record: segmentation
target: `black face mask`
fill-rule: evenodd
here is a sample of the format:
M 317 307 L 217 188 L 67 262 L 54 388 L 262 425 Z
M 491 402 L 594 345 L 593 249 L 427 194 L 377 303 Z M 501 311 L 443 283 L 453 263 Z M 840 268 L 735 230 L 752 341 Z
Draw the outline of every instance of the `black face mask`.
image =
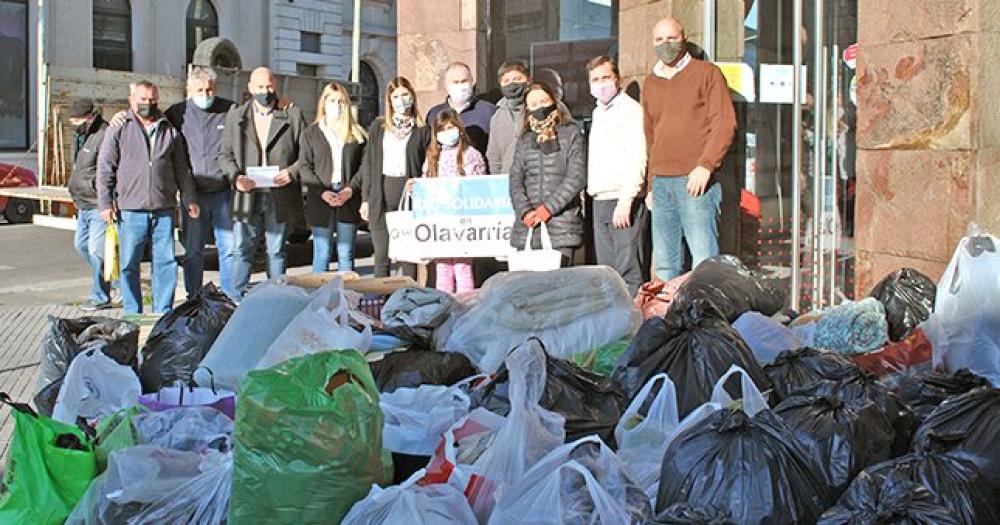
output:
M 277 98 L 275 93 L 271 92 L 266 92 L 262 93 L 253 93 L 253 99 L 259 104 L 266 107 L 273 105 Z
M 506 99 L 515 100 L 519 100 L 523 98 L 526 92 L 527 84 L 523 82 L 516 82 L 501 86 L 501 92 Z
M 556 105 L 549 105 L 537 109 L 530 112 L 530 114 L 535 120 L 540 121 L 545 120 L 552 112 L 556 110 Z
M 149 103 L 145 104 L 139 103 L 141 104 L 137 104 L 137 110 L 136 112 L 139 117 L 146 119 L 152 118 L 158 114 L 158 107 L 156 103 Z

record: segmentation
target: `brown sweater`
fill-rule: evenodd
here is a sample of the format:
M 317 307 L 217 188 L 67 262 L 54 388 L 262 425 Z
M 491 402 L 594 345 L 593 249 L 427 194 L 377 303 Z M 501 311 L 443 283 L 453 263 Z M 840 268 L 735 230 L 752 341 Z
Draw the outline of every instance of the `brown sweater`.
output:
M 736 128 L 736 120 L 730 93 L 721 71 L 712 63 L 692 58 L 689 64 L 670 80 L 651 74 L 646 77 L 641 93 L 648 158 L 647 181 L 650 187 L 654 176 L 686 176 L 698 165 L 713 171 L 718 169 L 733 141 Z

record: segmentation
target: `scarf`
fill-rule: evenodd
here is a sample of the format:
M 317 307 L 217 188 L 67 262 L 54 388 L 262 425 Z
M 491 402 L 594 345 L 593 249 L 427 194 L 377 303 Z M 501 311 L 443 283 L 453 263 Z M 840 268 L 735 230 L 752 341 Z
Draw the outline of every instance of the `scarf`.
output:
M 530 128 L 537 135 L 536 142 L 540 149 L 546 153 L 551 153 L 559 150 L 559 147 L 556 134 L 556 121 L 559 116 L 559 110 L 554 110 L 545 119 L 540 121 L 530 115 L 527 116 Z
M 392 130 L 395 136 L 399 139 L 404 139 L 410 134 L 415 125 L 415 118 L 412 116 L 395 114 L 392 118 Z

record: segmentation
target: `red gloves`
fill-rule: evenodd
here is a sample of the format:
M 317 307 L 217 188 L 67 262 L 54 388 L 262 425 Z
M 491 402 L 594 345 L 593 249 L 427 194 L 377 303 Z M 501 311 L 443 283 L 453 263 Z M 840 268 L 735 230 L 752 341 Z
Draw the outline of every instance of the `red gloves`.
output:
M 522 221 L 529 229 L 533 228 L 537 225 L 539 221 L 537 217 L 537 213 L 535 209 L 525 214 Z
M 547 223 L 551 219 L 552 215 L 550 211 L 543 205 L 539 205 L 534 211 L 536 217 L 540 222 Z

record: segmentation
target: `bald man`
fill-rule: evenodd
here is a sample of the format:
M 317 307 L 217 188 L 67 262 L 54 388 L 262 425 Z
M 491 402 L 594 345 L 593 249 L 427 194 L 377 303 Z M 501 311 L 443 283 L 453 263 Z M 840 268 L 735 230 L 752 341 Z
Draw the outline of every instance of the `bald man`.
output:
M 494 104 L 480 99 L 474 95 L 475 80 L 470 67 L 466 64 L 461 62 L 454 62 L 447 67 L 443 76 L 443 83 L 448 95 L 445 101 L 431 108 L 428 112 L 426 119 L 429 125 L 433 125 L 434 120 L 443 110 L 452 109 L 459 114 L 466 131 L 474 147 L 485 156 L 489 138 L 490 122 L 497 108 Z
M 228 111 L 218 163 L 226 177 L 234 186 L 233 210 L 235 255 L 231 277 L 233 290 L 240 295 L 245 294 L 258 241 L 262 236 L 265 241 L 268 261 L 267 268 L 268 279 L 284 275 L 286 270 L 285 244 L 291 223 L 303 214 L 302 195 L 297 170 L 294 166 L 298 156 L 300 139 L 306 123 L 300 109 L 289 105 L 279 104 L 277 93 L 277 79 L 269 69 L 260 67 L 252 71 L 247 87 L 252 99 Z M 279 169 L 272 188 L 258 188 L 247 175 L 247 168 L 260 166 L 275 166 Z
M 719 168 L 733 141 L 736 129 L 735 114 L 727 84 L 720 70 L 713 63 L 693 58 L 689 52 L 683 26 L 671 17 L 659 21 L 653 29 L 652 42 L 658 61 L 644 81 L 642 92 L 643 119 L 647 146 L 647 206 L 652 209 L 652 229 L 655 275 L 665 282 L 681 274 L 683 258 L 682 238 L 687 242 L 695 267 L 703 261 L 718 254 L 718 218 L 721 200 L 721 187 L 712 174 Z

